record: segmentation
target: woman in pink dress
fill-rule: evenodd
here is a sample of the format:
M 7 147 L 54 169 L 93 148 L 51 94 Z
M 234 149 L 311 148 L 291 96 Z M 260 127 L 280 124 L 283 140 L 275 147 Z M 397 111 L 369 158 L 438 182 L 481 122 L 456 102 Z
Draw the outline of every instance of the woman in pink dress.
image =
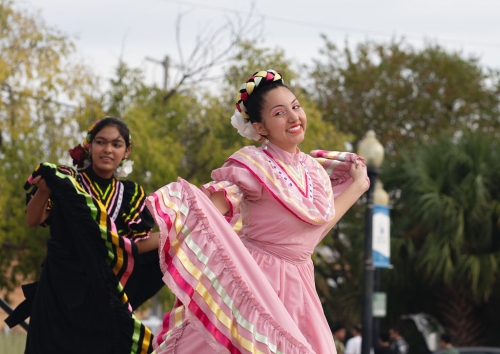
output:
M 241 135 L 256 140 L 266 139 L 261 147 L 247 146 L 233 154 L 222 167 L 212 171 L 212 181 L 199 189 L 181 179 L 162 188 L 147 198 L 147 205 L 160 228 L 159 239 L 160 266 L 164 274 L 163 280 L 177 297 L 175 307 L 166 314 L 153 342 L 157 353 L 297 353 L 336 354 L 335 345 L 315 288 L 312 254 L 316 246 L 339 219 L 367 189 L 369 184 L 362 159 L 354 154 L 323 151 L 312 151 L 314 158 L 301 152 L 297 146 L 303 141 L 307 126 L 306 115 L 295 96 L 283 82 L 280 74 L 271 70 L 256 73 L 241 86 L 232 123 Z

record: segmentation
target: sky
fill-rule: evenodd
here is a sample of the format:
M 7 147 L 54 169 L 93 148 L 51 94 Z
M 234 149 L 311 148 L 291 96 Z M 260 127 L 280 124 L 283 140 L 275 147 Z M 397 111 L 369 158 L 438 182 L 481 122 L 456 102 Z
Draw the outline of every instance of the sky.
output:
M 190 1 L 168 0 L 18 0 L 14 3 L 23 8 L 40 11 L 47 24 L 62 31 L 75 40 L 79 56 L 94 69 L 97 74 L 108 80 L 121 56 L 129 65 L 143 69 L 147 81 L 162 84 L 163 72 L 161 66 L 145 59 L 146 57 L 161 60 L 168 54 L 173 63 L 180 62 L 176 42 L 176 24 L 178 17 L 182 14 L 180 37 L 184 55 L 192 50 L 196 37 L 212 31 L 229 19 L 237 24 L 250 12 L 253 4 L 253 22 L 260 24 L 251 28 L 247 34 L 262 33 L 258 40 L 265 47 L 281 47 L 288 57 L 301 64 L 310 64 L 324 44 L 319 34 L 324 34 L 337 45 L 343 46 L 346 41 L 351 45 L 367 40 L 387 42 L 394 38 L 404 37 L 408 43 L 418 48 L 424 46 L 427 41 L 437 42 L 448 50 L 460 51 L 466 56 L 472 55 L 480 58 L 482 65 L 500 70 L 500 0 L 476 0 L 472 1 L 452 0 L 269 0 L 232 1 L 226 0 L 194 0 Z

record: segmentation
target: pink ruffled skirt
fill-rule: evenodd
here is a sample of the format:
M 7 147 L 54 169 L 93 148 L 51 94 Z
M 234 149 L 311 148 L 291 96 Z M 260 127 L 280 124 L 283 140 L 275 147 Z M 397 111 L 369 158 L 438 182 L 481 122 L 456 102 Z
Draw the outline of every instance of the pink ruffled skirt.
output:
M 154 344 L 156 353 L 264 353 L 314 353 L 310 345 L 302 334 L 255 261 L 231 227 L 203 192 L 180 178 L 179 181 L 165 186 L 149 196 L 146 202 L 160 229 L 160 265 L 164 275 L 163 280 L 178 299 L 174 308 L 165 315 L 162 325 L 156 334 Z

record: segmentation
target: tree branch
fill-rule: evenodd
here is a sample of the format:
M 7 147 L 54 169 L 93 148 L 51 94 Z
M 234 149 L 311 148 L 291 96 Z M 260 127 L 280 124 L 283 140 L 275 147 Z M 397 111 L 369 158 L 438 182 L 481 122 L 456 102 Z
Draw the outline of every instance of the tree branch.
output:
M 184 54 L 181 37 L 181 26 L 182 20 L 186 13 L 179 14 L 176 24 L 176 38 L 177 50 L 180 62 L 176 66 L 180 76 L 174 83 L 173 87 L 165 93 L 162 99 L 163 103 L 167 101 L 176 93 L 180 91 L 184 85 L 200 83 L 206 81 L 213 80 L 214 76 L 209 74 L 211 70 L 232 60 L 236 54 L 237 45 L 244 39 L 250 41 L 254 40 L 260 36 L 262 26 L 258 25 L 262 20 L 260 19 L 255 20 L 253 16 L 255 5 L 255 1 L 251 1 L 251 10 L 243 20 L 237 11 L 232 18 L 227 17 L 224 24 L 211 31 L 208 28 L 196 37 L 195 46 L 187 58 Z M 222 45 L 225 40 L 227 45 Z M 248 37 L 248 33 L 253 34 Z

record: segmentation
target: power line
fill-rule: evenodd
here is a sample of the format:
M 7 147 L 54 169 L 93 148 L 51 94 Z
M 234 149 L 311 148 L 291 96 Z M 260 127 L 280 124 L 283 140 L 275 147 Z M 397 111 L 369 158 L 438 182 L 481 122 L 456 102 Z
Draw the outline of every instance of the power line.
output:
M 367 29 L 345 27 L 306 21 L 274 16 L 262 15 L 267 19 L 280 22 L 287 23 L 320 29 L 325 29 L 350 33 L 388 37 L 394 37 L 394 34 L 386 32 Z M 190 1 L 174 0 L 159 0 L 159 1 L 181 5 L 186 5 L 220 12 L 241 13 L 249 13 L 244 11 L 229 8 L 222 6 L 202 4 Z M 500 49 L 500 43 L 466 41 L 455 39 L 438 38 L 439 41 L 445 43 L 453 43 L 458 44 Z M 408 39 L 421 41 L 427 38 L 413 35 L 403 35 L 404 38 Z

